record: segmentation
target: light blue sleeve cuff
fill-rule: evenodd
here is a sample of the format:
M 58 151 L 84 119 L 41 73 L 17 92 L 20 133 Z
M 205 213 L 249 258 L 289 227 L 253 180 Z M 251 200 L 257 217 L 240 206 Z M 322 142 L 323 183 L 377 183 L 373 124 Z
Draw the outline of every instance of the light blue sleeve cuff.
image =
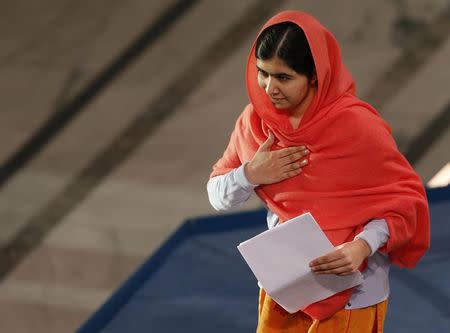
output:
M 245 166 L 248 162 L 243 164 L 242 165 L 234 170 L 235 174 L 234 173 L 235 179 L 235 181 L 244 189 L 248 191 L 252 190 L 258 186 L 259 185 L 257 185 L 250 183 L 245 174 L 245 169 L 244 171 Z
M 362 239 L 366 241 L 369 245 L 371 249 L 371 256 L 382 246 L 386 243 L 389 237 L 389 230 L 386 221 L 383 219 L 374 219 L 369 222 L 358 235 L 356 235 L 354 239 Z

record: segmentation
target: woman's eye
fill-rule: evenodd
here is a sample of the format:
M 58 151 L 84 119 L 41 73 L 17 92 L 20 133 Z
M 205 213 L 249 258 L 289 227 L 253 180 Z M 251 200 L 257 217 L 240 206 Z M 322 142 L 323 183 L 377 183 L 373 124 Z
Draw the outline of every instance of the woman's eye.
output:
M 264 77 L 267 77 L 269 75 L 267 73 L 259 69 L 258 68 L 258 73 Z
M 289 80 L 289 78 L 285 76 L 280 76 L 279 79 L 281 81 L 285 81 Z

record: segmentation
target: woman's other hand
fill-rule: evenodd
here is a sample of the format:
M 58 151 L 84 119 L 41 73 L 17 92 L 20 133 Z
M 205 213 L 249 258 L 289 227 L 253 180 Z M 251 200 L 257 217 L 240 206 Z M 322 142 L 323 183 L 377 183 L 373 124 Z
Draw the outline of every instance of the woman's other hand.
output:
M 246 164 L 245 169 L 246 176 L 250 183 L 257 185 L 276 183 L 299 174 L 302 172 L 302 169 L 309 161 L 304 157 L 310 153 L 305 146 L 284 148 L 276 151 L 271 151 L 270 149 L 274 142 L 274 136 L 271 131 L 268 138 L 259 148 L 250 162 Z
M 311 270 L 317 274 L 324 274 L 349 275 L 357 271 L 357 270 L 365 259 L 371 254 L 371 249 L 367 242 L 361 238 L 350 242 L 348 242 L 336 247 L 336 250 L 321 257 L 317 258 L 310 263 Z

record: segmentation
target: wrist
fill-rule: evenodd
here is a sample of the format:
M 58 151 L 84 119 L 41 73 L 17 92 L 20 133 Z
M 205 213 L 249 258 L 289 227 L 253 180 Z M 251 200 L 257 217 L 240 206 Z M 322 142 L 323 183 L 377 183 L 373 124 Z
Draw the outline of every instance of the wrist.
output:
M 246 163 L 244 167 L 244 174 L 250 184 L 257 186 L 259 184 L 255 178 L 254 177 L 254 169 L 251 164 L 251 160 L 250 162 Z
M 362 238 L 359 238 L 354 241 L 357 243 L 358 243 L 362 250 L 362 253 L 364 253 L 364 258 L 366 258 L 370 256 L 372 252 L 371 248 L 367 241 Z
M 248 191 L 252 190 L 258 186 L 250 182 L 247 177 L 245 173 L 245 167 L 248 162 L 246 162 L 235 170 L 235 179 L 239 186 Z

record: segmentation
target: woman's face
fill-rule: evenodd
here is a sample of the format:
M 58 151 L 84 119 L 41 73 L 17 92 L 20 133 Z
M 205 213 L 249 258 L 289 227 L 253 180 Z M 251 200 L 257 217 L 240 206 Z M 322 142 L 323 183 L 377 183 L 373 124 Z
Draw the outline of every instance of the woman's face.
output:
M 304 75 L 298 73 L 288 66 L 284 61 L 277 57 L 273 57 L 273 58 L 266 60 L 257 59 L 258 76 L 257 77 L 259 86 L 264 89 L 267 94 L 270 98 L 275 108 L 280 109 L 290 109 L 309 105 L 315 93 L 315 79 L 310 80 Z

